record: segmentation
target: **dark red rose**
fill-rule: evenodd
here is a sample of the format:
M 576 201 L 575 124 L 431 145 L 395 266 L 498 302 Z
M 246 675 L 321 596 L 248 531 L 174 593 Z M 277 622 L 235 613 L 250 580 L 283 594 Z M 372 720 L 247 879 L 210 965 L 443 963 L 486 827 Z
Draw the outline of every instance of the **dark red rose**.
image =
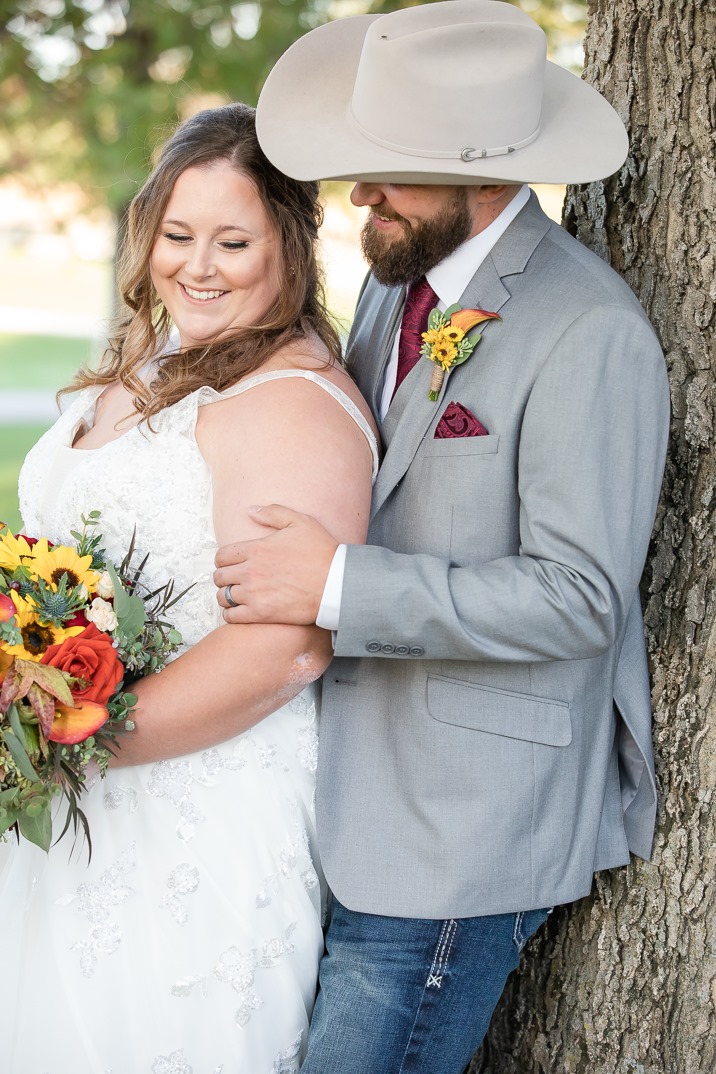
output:
M 38 543 L 38 538 L 31 537 L 24 534 L 19 533 L 15 535 L 17 539 L 21 538 L 25 540 L 29 547 L 31 548 Z M 48 540 L 47 542 L 48 548 L 53 548 L 54 544 Z
M 87 681 L 89 685 L 83 689 L 77 686 L 72 688 L 73 697 L 79 702 L 95 702 L 103 706 L 115 691 L 124 674 L 124 669 L 109 636 L 91 623 L 82 633 L 59 644 L 49 646 L 40 662 L 59 669 L 75 678 Z

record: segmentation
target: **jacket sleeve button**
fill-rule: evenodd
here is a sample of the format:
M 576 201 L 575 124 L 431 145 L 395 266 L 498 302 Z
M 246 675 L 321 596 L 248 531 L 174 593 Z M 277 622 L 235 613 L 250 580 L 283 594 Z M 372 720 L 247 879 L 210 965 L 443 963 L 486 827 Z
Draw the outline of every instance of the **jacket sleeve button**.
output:
M 390 643 L 386 643 L 381 646 L 381 650 L 383 653 L 390 654 L 394 653 L 395 649 L 394 645 Z
M 395 647 L 395 655 L 404 656 L 409 654 L 410 650 L 407 645 L 399 645 Z
M 425 651 L 423 647 L 415 646 L 410 648 L 410 655 L 417 657 L 424 655 Z
M 371 641 L 366 644 L 366 651 L 373 653 L 381 651 L 381 643 L 378 641 Z

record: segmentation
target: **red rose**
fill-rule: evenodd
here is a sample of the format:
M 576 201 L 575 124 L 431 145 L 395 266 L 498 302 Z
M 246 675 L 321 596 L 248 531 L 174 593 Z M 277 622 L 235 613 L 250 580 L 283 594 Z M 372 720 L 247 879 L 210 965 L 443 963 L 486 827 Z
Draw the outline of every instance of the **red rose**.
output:
M 89 621 L 82 610 L 78 610 L 75 615 L 64 623 L 65 628 L 71 628 L 79 626 L 85 628 L 89 626 Z
M 59 644 L 50 646 L 42 656 L 41 662 L 59 669 L 76 678 L 88 681 L 89 685 L 84 690 L 75 686 L 72 690 L 73 697 L 79 702 L 94 702 L 104 706 L 116 689 L 124 674 L 124 669 L 108 635 L 91 623 L 82 633 Z
M 18 533 L 15 538 L 25 540 L 29 547 L 31 548 L 38 543 L 40 539 L 28 536 L 24 534 Z M 48 548 L 53 548 L 54 544 L 48 540 L 47 542 Z

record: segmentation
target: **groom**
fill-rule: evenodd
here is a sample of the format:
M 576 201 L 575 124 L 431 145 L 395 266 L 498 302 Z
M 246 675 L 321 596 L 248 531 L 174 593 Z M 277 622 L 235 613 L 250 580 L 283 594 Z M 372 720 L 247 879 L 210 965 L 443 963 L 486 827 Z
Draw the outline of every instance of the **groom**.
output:
M 590 86 L 545 60 L 544 34 L 519 8 L 494 0 L 453 0 L 334 22 L 309 33 L 287 52 L 270 75 L 258 106 L 258 135 L 270 160 L 296 178 L 355 179 L 352 201 L 370 209 L 362 240 L 372 273 L 362 290 L 347 357 L 382 426 L 385 456 L 375 487 L 368 545 L 340 547 L 316 520 L 275 505 L 255 512 L 270 536 L 220 550 L 216 578 L 228 622 L 316 622 L 335 631 L 335 660 L 324 676 L 317 810 L 323 866 L 335 896 L 305 1074 L 460 1074 L 481 1041 L 508 974 L 551 907 L 587 896 L 595 873 L 650 854 L 655 811 L 649 689 L 638 588 L 657 502 L 668 428 L 667 382 L 659 346 L 635 297 L 615 273 L 545 216 L 525 182 L 589 182 L 615 172 L 627 154 L 626 134 L 615 112 Z M 436 363 L 419 353 L 428 310 L 456 305 L 495 314 L 468 333 L 473 352 L 460 364 L 449 363 L 459 339 L 442 340 L 446 371 L 429 392 Z

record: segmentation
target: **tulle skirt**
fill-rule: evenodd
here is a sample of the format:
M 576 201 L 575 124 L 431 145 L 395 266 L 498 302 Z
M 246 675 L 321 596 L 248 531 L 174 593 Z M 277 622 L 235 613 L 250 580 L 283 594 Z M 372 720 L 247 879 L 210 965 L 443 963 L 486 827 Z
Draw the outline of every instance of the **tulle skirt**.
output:
M 4 926 L 0 977 L 1 1067 L 5 1074 L 292 1074 L 303 1057 L 322 946 L 323 885 L 314 847 L 313 803 L 316 750 L 316 687 L 311 688 L 238 739 L 201 754 L 134 768 L 116 769 L 96 780 L 83 801 L 92 836 L 92 857 L 88 865 L 86 842 L 66 836 L 46 854 L 30 844 L 4 848 L 0 895 Z

